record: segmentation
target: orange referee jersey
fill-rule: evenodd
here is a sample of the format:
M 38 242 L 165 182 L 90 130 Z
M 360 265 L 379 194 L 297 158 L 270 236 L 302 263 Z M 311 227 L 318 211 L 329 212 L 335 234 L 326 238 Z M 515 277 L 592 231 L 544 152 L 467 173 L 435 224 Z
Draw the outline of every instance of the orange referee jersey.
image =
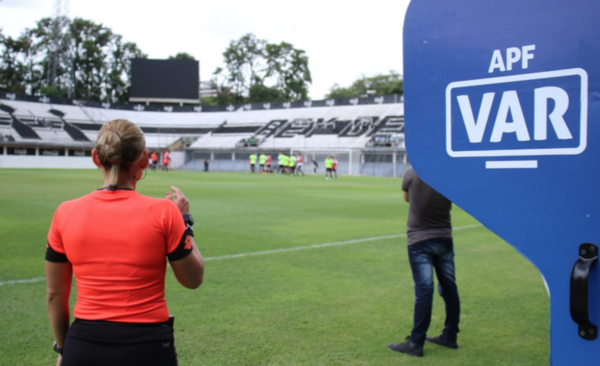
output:
M 77 285 L 77 299 L 73 314 L 79 319 L 137 323 L 154 323 L 168 321 L 169 314 L 164 297 L 164 287 L 166 268 L 166 255 L 175 251 L 184 239 L 186 227 L 177 206 L 171 200 L 151 198 L 130 190 L 111 191 L 99 190 L 80 198 L 62 203 L 55 213 L 48 236 L 48 244 L 54 251 L 65 255 L 72 265 Z

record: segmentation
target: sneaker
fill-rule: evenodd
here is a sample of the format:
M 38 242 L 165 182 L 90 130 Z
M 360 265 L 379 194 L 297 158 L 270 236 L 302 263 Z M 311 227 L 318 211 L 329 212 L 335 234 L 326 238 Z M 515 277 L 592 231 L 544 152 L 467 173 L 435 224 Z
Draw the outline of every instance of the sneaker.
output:
M 394 351 L 407 354 L 412 356 L 419 357 L 423 357 L 423 346 L 418 346 L 410 341 L 410 337 L 406 337 L 407 342 L 396 344 L 388 344 L 388 348 Z
M 452 342 L 447 340 L 441 335 L 437 337 L 428 337 L 427 336 L 426 341 L 439 345 L 453 349 L 457 349 L 458 345 L 456 341 Z

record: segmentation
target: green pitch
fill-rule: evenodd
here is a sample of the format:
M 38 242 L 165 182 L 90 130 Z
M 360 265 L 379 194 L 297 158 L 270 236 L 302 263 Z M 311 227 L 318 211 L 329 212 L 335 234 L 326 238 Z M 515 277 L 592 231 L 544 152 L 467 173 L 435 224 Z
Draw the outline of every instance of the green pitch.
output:
M 461 326 L 458 351 L 426 344 L 424 359 L 417 359 L 390 351 L 386 344 L 402 342 L 411 330 L 414 295 L 404 236 L 361 241 L 367 239 L 404 233 L 408 208 L 402 199 L 400 180 L 362 177 L 341 177 L 336 181 L 325 181 L 323 176 L 295 177 L 189 172 L 149 172 L 138 188 L 141 193 L 161 198 L 170 185 L 179 186 L 191 201 L 191 210 L 196 222 L 196 240 L 206 261 L 205 283 L 196 291 L 181 288 L 170 272 L 167 281 L 167 301 L 171 313 L 175 315 L 176 343 L 181 365 L 445 365 L 549 365 L 549 300 L 541 277 L 535 268 L 512 248 L 458 208 L 453 208 L 453 226 L 460 229 L 455 232 L 457 279 L 462 303 Z M 0 174 L 0 299 L 0 365 L 52 365 L 56 357 L 51 348 L 53 341 L 45 310 L 44 257 L 47 231 L 54 211 L 60 202 L 81 196 L 101 186 L 100 171 L 42 170 L 17 170 L 1 169 Z M 443 326 L 443 300 L 436 294 L 430 336 L 439 335 Z M 339 243 L 339 245 L 305 248 L 312 245 Z M 34 282 L 9 282 L 29 279 Z M 248 253 L 260 255 L 233 256 Z

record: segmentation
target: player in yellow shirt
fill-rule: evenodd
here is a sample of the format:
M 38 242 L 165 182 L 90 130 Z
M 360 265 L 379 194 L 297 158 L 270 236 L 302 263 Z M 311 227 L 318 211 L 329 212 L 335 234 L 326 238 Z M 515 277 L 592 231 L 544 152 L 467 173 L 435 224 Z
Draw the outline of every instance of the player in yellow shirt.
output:
M 296 158 L 292 153 L 289 157 L 288 168 L 288 174 L 293 175 L 294 175 L 295 168 L 295 164 Z
M 254 173 L 255 173 L 255 167 L 257 160 L 257 155 L 254 153 L 252 153 L 249 158 L 250 158 L 251 172 Z
M 267 156 L 263 153 L 261 153 L 259 157 L 260 166 L 259 171 L 259 173 L 261 173 L 265 172 L 265 165 L 267 158 Z
M 326 180 L 333 179 L 332 173 L 333 159 L 331 156 L 328 156 L 325 160 L 326 176 Z

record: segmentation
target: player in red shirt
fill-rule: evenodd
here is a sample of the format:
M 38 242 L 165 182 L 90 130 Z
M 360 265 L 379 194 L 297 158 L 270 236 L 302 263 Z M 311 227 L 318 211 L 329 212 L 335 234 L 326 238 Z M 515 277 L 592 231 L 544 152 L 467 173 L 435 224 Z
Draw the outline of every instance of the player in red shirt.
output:
M 272 165 L 272 158 L 270 154 L 269 153 L 266 157 L 266 171 L 267 173 L 271 173 L 272 171 L 271 167 Z
M 158 156 L 155 151 L 153 151 L 150 156 L 152 161 L 151 169 L 154 170 L 156 170 L 158 162 Z
M 104 181 L 102 188 L 80 198 L 62 203 L 55 212 L 49 232 L 46 250 L 46 276 L 48 317 L 55 339 L 54 350 L 59 353 L 57 364 L 63 366 L 84 365 L 88 366 L 101 365 L 177 365 L 172 326 L 164 295 L 167 257 L 178 281 L 185 287 L 195 289 L 203 282 L 204 263 L 193 239 L 193 220 L 189 214 L 189 203 L 182 192 L 173 186 L 165 199 L 147 197 L 136 192 L 136 185 L 148 164 L 148 156 L 142 131 L 134 124 L 126 120 L 116 120 L 103 125 L 91 156 L 95 164 L 103 169 Z M 73 274 L 77 281 L 77 299 L 74 310 L 75 321 L 70 325 L 69 300 Z
M 162 170 L 167 173 L 168 173 L 168 166 L 170 161 L 171 161 L 170 153 L 168 150 L 163 153 L 163 166 Z
M 300 173 L 304 176 L 305 176 L 304 172 L 302 170 L 303 162 L 303 158 L 301 154 L 298 154 L 296 158 L 296 168 L 295 173 L 297 176 L 299 172 Z
M 337 180 L 337 168 L 338 162 L 334 155 L 332 158 L 332 171 L 335 175 L 335 179 Z

